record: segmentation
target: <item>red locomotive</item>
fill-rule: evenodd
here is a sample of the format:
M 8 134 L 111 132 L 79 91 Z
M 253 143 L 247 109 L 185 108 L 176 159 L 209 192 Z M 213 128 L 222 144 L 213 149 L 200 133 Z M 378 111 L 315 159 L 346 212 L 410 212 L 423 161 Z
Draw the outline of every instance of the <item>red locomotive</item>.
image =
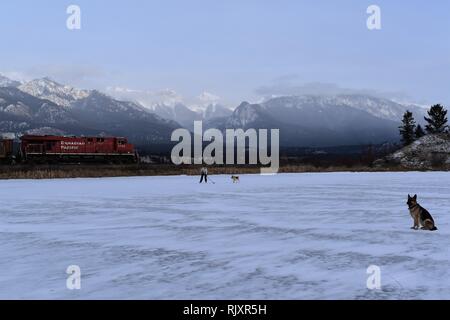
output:
M 22 160 L 26 162 L 68 162 L 73 161 L 77 162 L 98 161 L 113 162 L 117 163 L 126 162 L 138 162 L 138 155 L 133 145 L 129 143 L 126 138 L 112 137 L 73 137 L 51 136 L 42 136 L 26 135 L 21 137 L 20 151 Z

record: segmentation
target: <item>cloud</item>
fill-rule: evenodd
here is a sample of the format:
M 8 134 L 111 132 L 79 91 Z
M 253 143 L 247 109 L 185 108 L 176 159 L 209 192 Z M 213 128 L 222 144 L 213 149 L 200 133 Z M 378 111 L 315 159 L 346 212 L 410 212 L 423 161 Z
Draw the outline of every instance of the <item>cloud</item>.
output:
M 220 99 L 220 97 L 216 95 L 205 91 L 201 94 L 200 95 L 198 98 L 200 101 L 206 104 L 213 104 L 217 103 Z
M 263 86 L 260 87 L 255 90 L 257 94 L 264 96 L 294 95 L 330 95 L 368 92 L 364 90 L 354 90 L 350 89 L 342 88 L 335 84 L 329 83 L 308 83 L 300 85 L 296 85 L 289 83 L 275 83 L 275 84 Z
M 218 95 L 205 91 L 196 97 L 185 97 L 181 95 L 176 91 L 172 89 L 167 89 L 155 91 L 147 90 L 140 90 L 123 87 L 106 87 L 106 93 L 119 99 L 136 101 L 145 107 L 151 108 L 157 105 L 175 106 L 177 104 L 183 104 L 192 109 L 193 110 L 202 110 L 212 104 L 217 104 L 221 99 Z
M 274 79 L 274 82 L 277 83 L 284 83 L 288 82 L 297 81 L 301 78 L 300 77 L 299 75 L 295 73 L 290 73 L 292 74 L 288 74 L 282 75 Z
M 28 68 L 24 68 L 20 70 L 8 71 L 1 72 L 7 77 L 19 81 L 29 81 L 37 78 L 48 77 L 58 82 L 74 86 L 89 88 L 94 86 L 97 87 L 99 82 L 108 78 L 111 75 L 101 69 L 102 68 L 86 65 L 41 65 Z
M 267 99 L 268 98 L 280 96 L 311 95 L 332 95 L 355 94 L 369 95 L 373 96 L 401 100 L 405 100 L 411 98 L 404 93 L 400 92 L 384 92 L 368 89 L 345 88 L 333 83 L 314 82 L 301 84 L 297 84 L 292 81 L 297 78 L 293 76 L 279 77 L 272 84 L 259 87 L 255 89 L 255 93 L 260 96 Z
M 183 97 L 175 91 L 171 89 L 167 89 L 156 91 L 144 90 L 140 90 L 121 87 L 107 87 L 106 90 L 107 93 L 117 98 L 121 99 L 137 101 L 137 102 L 146 107 L 152 107 L 158 104 L 163 104 L 169 106 L 175 105 L 179 103 L 183 103 Z
M 5 77 L 15 81 L 23 82 L 28 81 L 33 79 L 26 74 L 21 72 L 13 71 L 3 71 L 2 70 L 1 75 L 5 76 Z

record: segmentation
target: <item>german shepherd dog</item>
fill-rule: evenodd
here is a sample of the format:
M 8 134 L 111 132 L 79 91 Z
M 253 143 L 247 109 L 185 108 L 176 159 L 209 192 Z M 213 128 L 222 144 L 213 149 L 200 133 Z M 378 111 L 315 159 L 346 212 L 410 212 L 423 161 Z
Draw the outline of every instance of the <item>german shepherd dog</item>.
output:
M 417 195 L 415 195 L 412 198 L 409 194 L 407 204 L 409 208 L 410 213 L 414 221 L 414 226 L 410 229 L 418 230 L 421 225 L 421 230 L 426 230 L 433 231 L 438 230 L 435 225 L 435 223 L 431 215 L 427 210 L 420 206 L 417 202 Z
M 237 176 L 233 175 L 232 177 L 231 175 L 231 178 L 233 182 L 233 183 L 237 183 L 241 181 L 240 180 L 239 176 Z

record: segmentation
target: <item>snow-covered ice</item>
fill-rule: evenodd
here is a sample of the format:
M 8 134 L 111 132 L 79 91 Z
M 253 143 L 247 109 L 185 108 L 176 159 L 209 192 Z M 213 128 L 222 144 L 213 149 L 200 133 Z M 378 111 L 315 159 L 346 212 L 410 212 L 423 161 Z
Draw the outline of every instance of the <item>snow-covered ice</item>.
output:
M 214 176 L 216 184 L 198 185 L 198 177 L 150 177 L 60 180 L 20 180 L 0 181 L 0 298 L 41 299 L 317 299 L 450 299 L 450 173 L 356 173 L 282 174 L 275 176 L 244 175 L 240 184 L 232 184 L 230 176 Z M 413 223 L 406 206 L 407 193 L 419 194 L 419 202 L 431 212 L 440 231 L 432 232 L 409 230 Z M 82 273 L 81 291 L 66 289 L 66 268 L 70 265 L 79 265 Z M 381 267 L 381 290 L 369 291 L 366 286 L 367 269 L 371 264 Z

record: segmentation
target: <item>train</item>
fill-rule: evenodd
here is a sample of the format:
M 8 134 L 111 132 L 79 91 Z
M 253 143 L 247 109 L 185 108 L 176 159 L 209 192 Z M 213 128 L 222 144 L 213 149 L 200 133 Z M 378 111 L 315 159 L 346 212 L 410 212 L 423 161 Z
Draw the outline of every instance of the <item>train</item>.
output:
M 20 138 L 20 143 L 17 145 L 12 139 L 0 139 L 0 162 L 4 164 L 9 163 L 60 163 L 68 162 L 72 163 L 91 162 L 120 163 L 135 163 L 139 161 L 139 155 L 133 144 L 129 143 L 127 139 L 122 137 L 86 137 L 64 136 L 51 136 L 25 135 Z
M 0 139 L 0 163 L 2 164 L 6 164 L 13 163 L 15 160 L 15 156 L 16 152 L 14 152 L 14 140 L 10 139 Z

